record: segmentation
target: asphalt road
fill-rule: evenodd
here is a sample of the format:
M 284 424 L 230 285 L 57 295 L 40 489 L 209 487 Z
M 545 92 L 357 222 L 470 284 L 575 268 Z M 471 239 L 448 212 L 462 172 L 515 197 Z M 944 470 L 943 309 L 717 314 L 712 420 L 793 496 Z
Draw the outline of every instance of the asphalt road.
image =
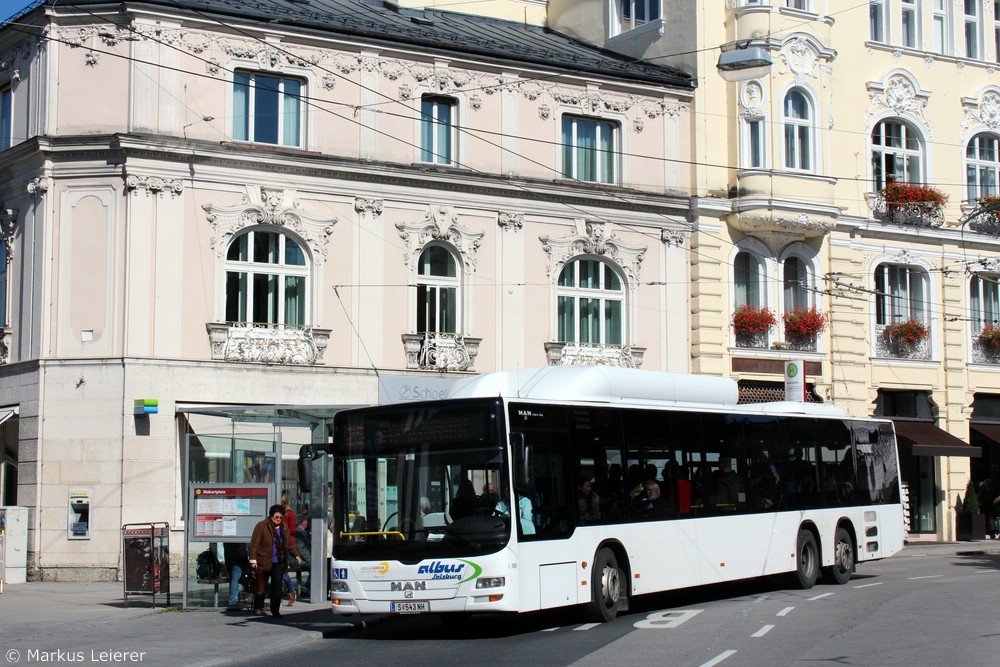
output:
M 852 581 L 843 586 L 820 585 L 806 591 L 789 588 L 784 580 L 770 579 L 648 596 L 633 600 L 629 611 L 608 624 L 587 624 L 578 608 L 513 616 L 459 617 L 403 616 L 284 650 L 282 660 L 288 664 L 387 665 L 582 665 L 668 665 L 701 667 L 754 665 L 812 667 L 827 665 L 933 665 L 994 666 L 1000 662 L 1000 554 L 988 551 L 948 553 L 904 553 L 887 560 L 861 566 Z M 233 660 L 240 665 L 274 665 L 274 656 Z

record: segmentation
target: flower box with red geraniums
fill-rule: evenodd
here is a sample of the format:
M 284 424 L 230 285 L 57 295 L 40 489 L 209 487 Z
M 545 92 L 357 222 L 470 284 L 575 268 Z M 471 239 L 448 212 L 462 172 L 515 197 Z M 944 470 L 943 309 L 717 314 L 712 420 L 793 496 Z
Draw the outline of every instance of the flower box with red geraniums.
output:
M 991 353 L 1000 353 L 1000 326 L 994 325 L 986 325 L 981 331 L 978 337 L 983 349 Z
M 795 308 L 787 312 L 783 316 L 785 336 L 787 341 L 791 343 L 802 343 L 814 341 L 826 326 L 828 321 L 827 315 L 815 307 L 808 308 Z
M 765 334 L 776 325 L 777 320 L 773 311 L 767 307 L 759 308 L 753 305 L 746 304 L 737 308 L 732 317 L 732 325 L 734 332 L 737 336 L 755 336 Z
M 948 197 L 934 186 L 896 182 L 888 182 L 883 189 L 882 193 L 888 205 L 899 205 L 920 204 L 929 208 L 938 209 L 942 207 L 947 203 Z
M 929 336 L 929 331 L 926 325 L 912 318 L 905 321 L 894 322 L 885 326 L 881 335 L 890 342 L 901 346 L 907 349 L 913 349 Z

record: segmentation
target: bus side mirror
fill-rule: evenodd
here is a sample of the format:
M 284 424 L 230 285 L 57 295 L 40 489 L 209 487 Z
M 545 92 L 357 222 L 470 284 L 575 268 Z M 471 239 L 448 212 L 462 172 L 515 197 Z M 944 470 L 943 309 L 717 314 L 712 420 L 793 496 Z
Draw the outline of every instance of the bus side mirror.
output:
M 314 460 L 316 453 L 313 445 L 308 444 L 301 447 L 299 453 L 299 457 L 297 461 L 298 485 L 300 493 L 311 493 L 312 469 L 312 461 Z
M 532 485 L 533 475 L 533 463 L 532 448 L 525 442 L 524 433 L 511 433 L 510 437 L 511 449 L 513 453 L 513 472 L 514 478 L 513 482 L 515 489 L 526 490 L 530 490 Z

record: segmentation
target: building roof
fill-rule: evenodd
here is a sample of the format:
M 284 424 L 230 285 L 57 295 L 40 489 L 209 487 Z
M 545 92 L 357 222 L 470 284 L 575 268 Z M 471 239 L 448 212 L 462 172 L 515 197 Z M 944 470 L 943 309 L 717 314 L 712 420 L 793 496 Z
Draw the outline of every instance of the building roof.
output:
M 680 70 L 634 59 L 587 43 L 547 28 L 487 17 L 429 9 L 406 9 L 382 0 L 140 0 L 122 3 L 105 0 L 74 0 L 70 5 L 63 0 L 38 0 L 16 17 L 43 5 L 57 7 L 64 11 L 81 8 L 126 4 L 135 6 L 154 5 L 207 14 L 224 21 L 227 16 L 298 27 L 333 35 L 360 38 L 367 41 L 410 45 L 441 53 L 459 53 L 503 62 L 525 64 L 552 70 L 565 70 L 690 89 L 696 85 L 692 76 Z

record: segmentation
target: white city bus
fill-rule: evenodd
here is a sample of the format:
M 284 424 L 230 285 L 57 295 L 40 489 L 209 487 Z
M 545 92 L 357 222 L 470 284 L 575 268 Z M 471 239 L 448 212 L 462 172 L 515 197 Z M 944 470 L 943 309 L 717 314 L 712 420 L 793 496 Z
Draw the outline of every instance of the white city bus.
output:
M 582 604 L 595 620 L 612 620 L 634 595 L 784 573 L 802 588 L 812 587 L 821 574 L 831 583 L 847 583 L 857 563 L 888 557 L 902 549 L 904 532 L 895 439 L 890 421 L 850 417 L 832 406 L 785 403 L 737 405 L 737 386 L 732 380 L 581 365 L 488 374 L 458 382 L 447 400 L 373 407 L 341 412 L 335 416 L 332 599 L 336 614 L 519 612 Z M 581 503 L 581 485 L 586 479 L 595 495 Z

